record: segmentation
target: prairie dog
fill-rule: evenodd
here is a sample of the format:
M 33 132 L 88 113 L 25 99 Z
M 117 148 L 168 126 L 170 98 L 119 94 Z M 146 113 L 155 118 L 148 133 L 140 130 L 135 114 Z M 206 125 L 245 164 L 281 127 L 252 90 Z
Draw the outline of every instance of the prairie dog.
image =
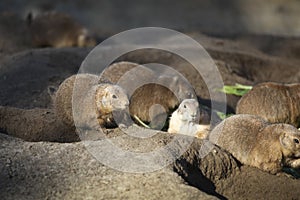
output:
M 200 116 L 199 104 L 197 100 L 193 99 L 186 99 L 182 101 L 177 110 L 175 110 L 171 116 L 168 131 L 170 133 L 177 133 L 195 136 L 202 139 L 206 138 L 209 130 L 209 125 L 201 125 L 199 124 Z
M 223 121 L 212 130 L 209 136 L 210 141 L 225 149 L 243 164 L 249 165 L 271 173 L 275 174 L 281 171 L 283 167 L 300 168 L 300 132 L 292 125 L 280 123 L 281 124 L 270 124 L 263 119 L 257 116 L 245 114 L 237 115 L 228 118 Z
M 149 122 L 157 121 L 164 122 L 165 120 L 167 115 L 172 113 L 182 100 L 190 98 L 197 98 L 194 90 L 187 81 L 178 75 L 170 74 L 159 74 L 147 67 L 135 63 L 123 61 L 123 62 L 114 63 L 104 70 L 101 75 L 103 80 L 107 80 L 119 85 L 127 91 L 130 99 L 129 109 L 131 116 L 136 116 L 143 121 L 148 123 Z M 158 108 L 158 104 L 161 109 L 151 109 L 154 108 Z M 165 119 L 160 119 L 163 115 Z
M 120 87 L 116 85 L 106 83 L 98 84 L 98 76 L 90 74 L 77 74 L 79 75 L 74 75 L 68 78 L 60 85 L 56 94 L 55 106 L 57 114 L 61 119 L 64 123 L 70 126 L 75 126 L 73 116 L 76 116 L 76 121 L 80 121 L 81 125 L 85 123 L 89 123 L 90 119 L 97 118 L 98 122 L 101 126 L 110 127 L 114 127 L 115 123 L 113 117 L 113 111 L 124 110 L 128 108 L 129 102 L 126 92 Z
M 66 47 L 77 46 L 81 47 L 88 46 L 95 46 L 96 42 L 94 38 L 91 37 L 87 29 L 82 26 L 68 15 L 66 14 L 55 12 L 45 12 L 47 13 L 40 14 L 34 17 L 30 13 L 28 16 L 28 24 L 32 37 L 32 41 L 34 46 L 43 47 L 43 46 L 60 47 Z
M 295 126 L 296 127 L 300 127 L 300 105 L 299 101 L 300 97 L 300 84 L 284 84 L 269 82 L 265 82 L 267 83 L 262 83 L 255 86 L 246 94 L 239 100 L 236 110 L 237 114 L 250 114 L 257 115 L 268 121 L 272 123 L 287 123 Z

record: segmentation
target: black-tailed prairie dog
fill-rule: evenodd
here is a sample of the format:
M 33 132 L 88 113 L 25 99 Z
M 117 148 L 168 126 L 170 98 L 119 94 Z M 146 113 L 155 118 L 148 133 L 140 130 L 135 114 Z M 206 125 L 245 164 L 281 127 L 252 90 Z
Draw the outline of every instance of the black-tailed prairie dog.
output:
M 56 12 L 46 12 L 33 17 L 30 13 L 28 16 L 28 25 L 32 36 L 33 46 L 41 46 L 64 47 L 77 46 L 81 47 L 88 46 L 95 46 L 96 42 L 94 38 L 93 39 L 86 28 L 85 28 L 69 16 L 65 14 Z
M 181 102 L 181 103 L 178 108 L 178 109 L 173 112 L 170 119 L 168 131 L 170 133 L 177 133 L 194 136 L 203 139 L 207 137 L 210 127 L 209 125 L 201 125 L 199 124 L 200 118 L 200 113 L 199 104 L 197 100 L 193 99 L 186 99 Z
M 291 125 L 282 123 L 276 124 L 270 124 L 263 119 L 254 115 L 242 114 L 240 115 L 235 115 L 224 120 L 212 130 L 209 136 L 209 140 L 226 150 L 230 153 L 243 164 L 249 165 L 274 174 L 281 172 L 283 167 L 300 168 L 300 131 Z
M 99 125 L 106 127 L 112 127 L 116 126 L 114 119 L 113 112 L 116 111 L 124 110 L 128 108 L 129 102 L 126 92 L 120 87 L 116 85 L 106 83 L 98 84 L 99 77 L 95 75 L 89 74 L 78 74 L 70 77 L 65 80 L 59 87 L 56 94 L 55 105 L 56 110 L 57 114 L 61 119 L 64 123 L 70 126 L 74 126 L 74 118 L 77 125 L 82 126 L 94 126 L 95 124 L 91 125 L 91 121 L 95 119 Z
M 111 82 L 119 85 L 127 91 L 130 99 L 130 104 L 129 108 L 131 116 L 137 116 L 141 121 L 148 122 L 159 121 L 164 123 L 167 115 L 172 113 L 182 100 L 190 98 L 196 98 L 195 92 L 191 85 L 181 76 L 172 74 L 159 74 L 154 70 L 145 66 L 130 62 L 123 61 L 123 62 L 114 63 L 104 70 L 101 75 L 102 79 L 111 81 Z
M 300 84 L 284 84 L 269 82 L 265 82 L 267 83 L 262 83 L 255 86 L 246 94 L 239 100 L 236 110 L 237 114 L 250 114 L 257 115 L 272 123 L 287 123 L 299 127 L 300 125 Z

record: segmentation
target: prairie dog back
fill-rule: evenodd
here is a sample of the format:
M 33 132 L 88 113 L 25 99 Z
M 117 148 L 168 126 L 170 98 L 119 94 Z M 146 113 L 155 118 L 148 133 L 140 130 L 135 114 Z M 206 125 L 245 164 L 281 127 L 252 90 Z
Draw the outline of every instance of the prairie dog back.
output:
M 255 86 L 246 94 L 240 99 L 237 105 L 236 112 L 238 114 L 248 114 L 257 115 L 261 117 L 267 121 L 273 123 L 287 123 L 299 127 L 300 125 L 300 105 L 299 101 L 300 95 L 300 84 L 285 84 L 269 82 L 265 82 L 267 83 L 262 83 Z

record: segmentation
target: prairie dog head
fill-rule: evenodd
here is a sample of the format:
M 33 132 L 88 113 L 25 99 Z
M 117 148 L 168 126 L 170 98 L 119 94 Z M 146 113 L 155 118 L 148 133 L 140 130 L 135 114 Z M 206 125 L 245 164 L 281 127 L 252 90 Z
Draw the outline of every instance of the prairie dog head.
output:
M 87 29 L 83 28 L 80 32 L 77 39 L 77 45 L 80 47 L 84 47 L 95 46 L 96 44 L 96 40 L 92 37 L 91 36 L 88 31 Z
M 198 123 L 200 118 L 200 114 L 199 105 L 198 101 L 194 99 L 186 99 L 182 101 L 177 110 L 177 115 L 182 121 L 193 122 Z
M 120 110 L 124 110 L 129 107 L 129 102 L 128 97 L 124 89 L 116 85 L 106 84 L 99 84 L 97 89 L 96 92 L 96 104 L 97 108 L 100 112 L 104 112 L 109 113 L 113 111 Z
M 278 131 L 280 131 L 280 138 L 279 136 L 280 143 L 282 147 L 282 151 L 284 156 L 292 158 L 300 158 L 300 131 L 299 131 L 294 127 L 290 125 L 284 124 L 283 126 L 282 124 Z

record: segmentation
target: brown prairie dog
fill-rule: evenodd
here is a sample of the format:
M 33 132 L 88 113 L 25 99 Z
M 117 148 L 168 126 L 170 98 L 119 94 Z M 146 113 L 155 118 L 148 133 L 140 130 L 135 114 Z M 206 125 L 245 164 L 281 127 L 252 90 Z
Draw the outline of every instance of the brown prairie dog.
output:
M 32 41 L 34 46 L 44 46 L 61 47 L 80 46 L 78 47 L 91 46 L 96 46 L 96 40 L 90 36 L 89 31 L 69 16 L 65 14 L 57 12 L 46 12 L 33 17 L 30 13 L 28 16 L 28 24 L 32 37 Z
M 237 105 L 236 112 L 238 114 L 250 114 L 257 115 L 272 123 L 287 123 L 295 126 L 296 127 L 300 127 L 300 105 L 299 101 L 300 97 L 300 84 L 284 84 L 269 82 L 265 82 L 267 83 L 262 83 L 255 86 L 246 94 L 240 99 Z
M 174 111 L 170 119 L 170 121 L 168 131 L 170 133 L 178 133 L 197 137 L 202 139 L 206 138 L 209 131 L 210 126 L 208 125 L 201 125 L 199 124 L 200 116 L 199 104 L 197 100 L 193 99 L 186 99 L 182 101 L 177 110 Z
M 209 136 L 209 140 L 228 151 L 230 153 L 243 164 L 249 165 L 271 173 L 275 174 L 281 171 L 283 167 L 300 168 L 300 132 L 294 126 L 287 124 L 270 124 L 263 119 L 257 116 L 245 114 L 237 115 L 228 118 L 223 121 L 212 130 Z
M 114 111 L 124 110 L 128 108 L 129 102 L 126 92 L 120 87 L 116 85 L 106 83 L 98 84 L 98 76 L 90 74 L 78 74 L 72 76 L 68 78 L 60 85 L 58 90 L 56 94 L 55 105 L 56 110 L 57 114 L 61 119 L 64 123 L 70 126 L 74 126 L 74 117 L 77 122 L 76 125 L 88 124 L 91 120 L 96 118 L 101 126 L 108 127 L 114 127 L 115 125 L 113 114 Z

